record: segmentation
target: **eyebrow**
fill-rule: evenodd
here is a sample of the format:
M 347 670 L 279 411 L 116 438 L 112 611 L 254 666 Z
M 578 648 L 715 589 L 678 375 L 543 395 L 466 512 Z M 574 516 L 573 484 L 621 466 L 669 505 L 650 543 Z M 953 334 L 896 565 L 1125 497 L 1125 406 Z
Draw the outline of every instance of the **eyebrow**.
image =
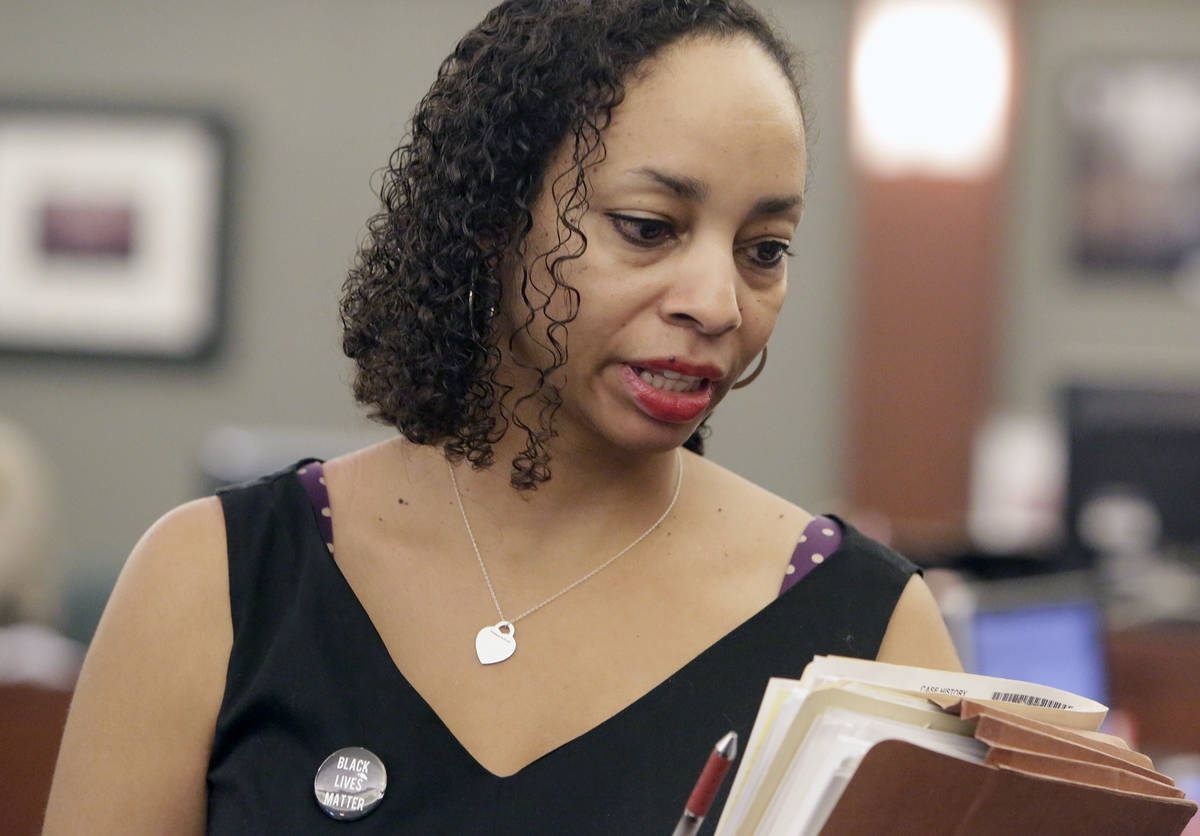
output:
M 703 202 L 707 197 L 709 190 L 706 184 L 697 179 L 680 175 L 671 175 L 649 167 L 642 167 L 633 170 L 633 173 L 653 180 L 680 198 L 696 202 Z
M 630 173 L 653 180 L 679 198 L 699 203 L 707 198 L 709 191 L 708 185 L 695 178 L 686 176 L 669 174 L 650 167 L 639 167 Z M 803 196 L 794 194 L 762 198 L 753 205 L 749 214 L 752 217 L 784 213 L 795 207 L 803 205 Z
M 782 214 L 798 206 L 803 208 L 803 195 L 788 195 L 784 196 L 765 198 L 757 201 L 751 209 L 750 216 L 754 217 L 777 214 Z

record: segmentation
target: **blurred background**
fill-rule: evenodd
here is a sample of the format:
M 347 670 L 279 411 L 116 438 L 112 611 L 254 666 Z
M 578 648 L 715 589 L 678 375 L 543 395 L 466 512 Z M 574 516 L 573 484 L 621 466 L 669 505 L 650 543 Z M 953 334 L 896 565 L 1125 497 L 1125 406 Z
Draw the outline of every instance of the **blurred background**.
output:
M 1114 725 L 1182 783 L 1200 781 L 1200 580 L 1200 5 L 1191 0 L 776 0 L 761 3 L 806 56 L 812 177 L 790 272 L 790 295 L 763 376 L 715 414 L 709 455 L 812 511 L 837 512 L 926 565 L 968 669 L 1056 683 L 1113 705 Z M 373 176 L 405 132 L 407 117 L 456 41 L 492 4 L 483 0 L 328 0 L 308 2 L 0 0 L 0 625 L 0 678 L 20 709 L 2 711 L 4 744 L 28 750 L 47 776 L 73 675 L 124 559 L 144 529 L 173 505 L 309 455 L 325 457 L 390 435 L 353 405 L 336 316 L 338 289 L 376 201 Z M 34 822 L 43 800 L 26 793 Z

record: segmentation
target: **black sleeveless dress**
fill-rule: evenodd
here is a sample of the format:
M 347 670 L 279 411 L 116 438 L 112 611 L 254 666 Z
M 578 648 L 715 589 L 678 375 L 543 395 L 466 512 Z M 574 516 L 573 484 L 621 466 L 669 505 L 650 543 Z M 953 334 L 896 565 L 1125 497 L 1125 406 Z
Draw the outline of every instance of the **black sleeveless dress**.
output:
M 334 561 L 317 526 L 309 499 L 292 469 L 220 493 L 227 529 L 234 638 L 208 772 L 208 832 L 220 834 L 636 834 L 669 834 L 715 741 L 732 728 L 746 741 L 769 676 L 798 677 L 814 653 L 874 658 L 895 605 L 916 566 L 843 523 L 840 547 L 767 606 L 621 712 L 508 777 L 498 778 L 475 761 L 393 664 L 382 641 Z M 318 767 L 334 750 L 362 746 L 380 757 L 387 770 L 387 793 L 377 808 L 354 822 L 331 819 L 317 804 L 312 784 Z M 712 833 L 728 787 L 727 781 L 700 833 Z

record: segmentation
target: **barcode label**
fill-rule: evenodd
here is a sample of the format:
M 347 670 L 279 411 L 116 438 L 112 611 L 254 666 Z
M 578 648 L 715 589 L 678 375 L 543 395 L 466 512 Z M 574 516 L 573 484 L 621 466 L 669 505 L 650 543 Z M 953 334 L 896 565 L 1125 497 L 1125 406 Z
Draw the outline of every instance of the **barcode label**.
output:
M 991 700 L 1022 704 L 1035 707 L 1041 707 L 1055 709 L 1071 709 L 1072 705 L 1046 698 L 1033 696 L 1025 693 L 1003 692 L 993 691 Z

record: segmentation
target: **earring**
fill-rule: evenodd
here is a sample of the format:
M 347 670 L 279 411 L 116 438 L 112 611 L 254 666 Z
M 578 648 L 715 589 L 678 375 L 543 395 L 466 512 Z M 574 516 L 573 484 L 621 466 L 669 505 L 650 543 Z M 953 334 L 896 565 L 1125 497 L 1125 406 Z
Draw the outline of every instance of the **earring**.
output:
M 767 357 L 767 346 L 764 345 L 758 363 L 752 372 L 747 376 L 739 380 L 732 385 L 730 389 L 739 389 L 749 385 L 759 376 L 764 369 Z
M 474 285 L 472 284 L 468 291 L 468 317 L 474 333 L 475 314 L 474 311 Z M 494 316 L 496 311 L 495 306 L 489 306 L 486 312 L 487 319 L 489 323 Z M 476 334 L 477 338 L 480 335 Z

